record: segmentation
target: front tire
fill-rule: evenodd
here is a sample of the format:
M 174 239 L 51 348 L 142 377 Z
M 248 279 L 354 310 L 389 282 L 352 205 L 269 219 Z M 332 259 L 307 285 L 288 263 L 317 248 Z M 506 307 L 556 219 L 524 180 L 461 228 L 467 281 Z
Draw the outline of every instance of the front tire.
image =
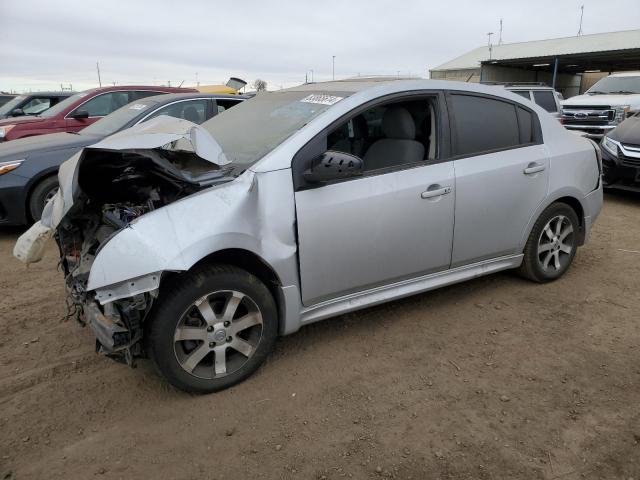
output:
M 178 389 L 194 393 L 209 393 L 225 389 L 242 381 L 255 372 L 274 348 L 278 330 L 278 319 L 277 308 L 273 297 L 265 285 L 253 275 L 234 266 L 217 265 L 203 267 L 173 279 L 162 290 L 146 326 L 146 349 L 160 374 Z
M 59 186 L 57 176 L 53 175 L 46 178 L 39 182 L 34 188 L 29 198 L 28 206 L 30 215 L 33 220 L 36 221 L 40 220 L 44 208 L 48 201 L 54 197 L 58 190 Z
M 518 271 L 520 275 L 530 280 L 540 283 L 545 283 L 558 279 L 567 271 L 575 256 L 578 246 L 579 221 L 575 211 L 565 203 L 558 202 L 549 206 L 539 217 L 532 230 L 524 250 L 524 256 L 523 261 Z

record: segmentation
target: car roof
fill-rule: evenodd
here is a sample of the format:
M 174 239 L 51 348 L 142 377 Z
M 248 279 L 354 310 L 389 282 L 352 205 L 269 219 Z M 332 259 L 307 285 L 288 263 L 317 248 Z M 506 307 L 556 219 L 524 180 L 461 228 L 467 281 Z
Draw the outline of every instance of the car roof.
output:
M 193 88 L 169 87 L 164 86 L 134 85 L 115 85 L 117 86 L 98 87 L 90 89 L 84 90 L 83 93 L 89 94 L 106 92 L 113 91 L 147 90 L 154 91 L 165 91 L 168 93 L 174 92 L 178 93 L 185 92 L 197 92 L 197 90 Z
M 196 98 L 225 99 L 236 99 L 245 100 L 249 98 L 242 95 L 228 94 L 208 94 L 196 92 L 190 92 L 188 93 L 171 93 L 146 97 L 135 102 L 140 103 L 149 100 L 150 102 L 159 103 L 168 103 L 176 100 Z
M 37 96 L 68 97 L 78 92 L 72 91 L 66 91 L 62 92 L 58 91 L 38 91 L 36 92 L 30 92 L 18 94 L 11 94 L 17 96 Z
M 553 88 L 548 86 L 534 85 L 523 86 L 523 85 L 514 86 L 510 85 L 504 85 L 504 88 L 511 90 L 554 90 Z

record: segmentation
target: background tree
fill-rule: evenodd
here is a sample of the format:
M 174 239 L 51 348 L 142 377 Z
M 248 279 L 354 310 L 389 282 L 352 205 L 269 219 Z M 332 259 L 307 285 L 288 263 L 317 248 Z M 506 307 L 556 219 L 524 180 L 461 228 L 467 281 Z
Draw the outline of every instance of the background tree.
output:
M 263 80 L 258 78 L 253 83 L 253 87 L 254 87 L 256 91 L 260 92 L 261 91 L 266 91 L 267 86 L 267 82 Z

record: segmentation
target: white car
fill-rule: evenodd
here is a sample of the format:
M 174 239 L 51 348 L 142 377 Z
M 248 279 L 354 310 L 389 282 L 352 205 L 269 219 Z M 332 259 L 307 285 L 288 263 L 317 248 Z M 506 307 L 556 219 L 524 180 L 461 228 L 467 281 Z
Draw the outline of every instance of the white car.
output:
M 600 139 L 624 120 L 640 110 L 640 72 L 626 72 L 613 74 L 601 79 L 592 86 L 585 94 L 573 97 L 562 102 L 562 110 L 561 121 L 567 129 L 581 132 L 589 138 Z

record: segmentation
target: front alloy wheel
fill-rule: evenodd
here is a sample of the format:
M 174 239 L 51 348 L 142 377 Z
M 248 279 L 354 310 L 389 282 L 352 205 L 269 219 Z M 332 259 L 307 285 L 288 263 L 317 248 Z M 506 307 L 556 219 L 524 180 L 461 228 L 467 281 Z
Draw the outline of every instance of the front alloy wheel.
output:
M 199 378 L 211 379 L 228 375 L 238 371 L 254 354 L 262 336 L 263 319 L 259 308 L 251 298 L 241 292 L 228 290 L 212 292 L 193 303 L 177 324 L 174 334 L 174 353 L 179 364 L 186 372 Z
M 244 270 L 228 265 L 208 265 L 170 279 L 161 287 L 160 294 L 145 324 L 145 348 L 160 374 L 179 389 L 196 393 L 208 393 L 227 388 L 247 378 L 261 365 L 274 347 L 278 329 L 277 307 L 269 289 L 256 277 Z

